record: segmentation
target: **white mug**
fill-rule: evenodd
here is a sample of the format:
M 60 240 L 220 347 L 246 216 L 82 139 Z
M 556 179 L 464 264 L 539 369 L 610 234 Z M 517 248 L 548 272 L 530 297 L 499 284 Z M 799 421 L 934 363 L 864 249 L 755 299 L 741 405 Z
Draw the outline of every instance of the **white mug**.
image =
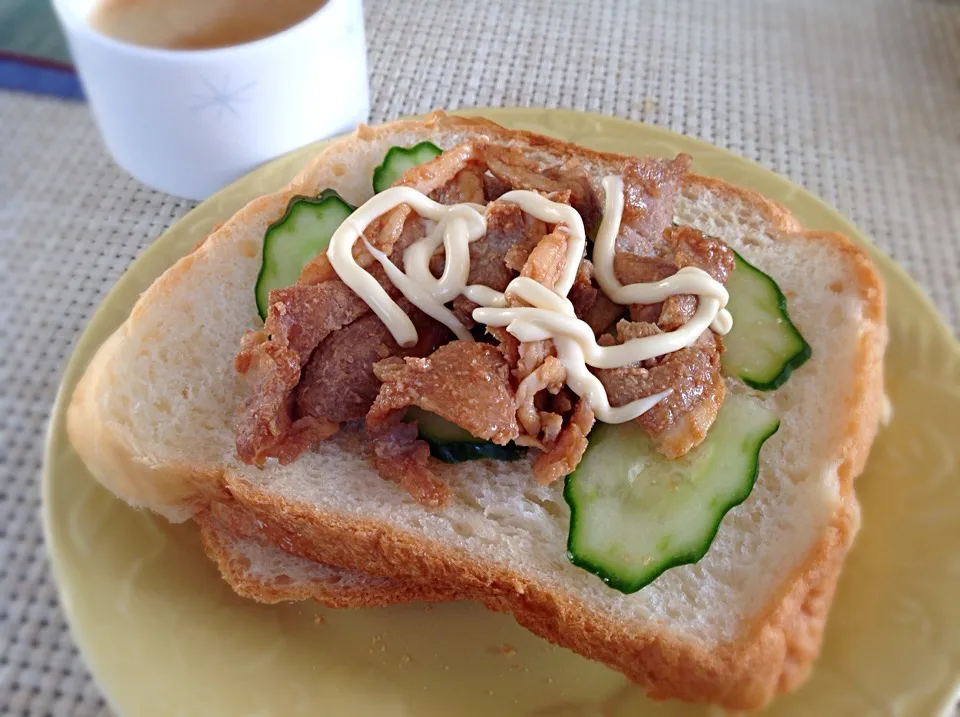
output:
M 229 47 L 201 50 L 172 50 L 137 46 L 108 37 L 91 27 L 87 19 L 96 0 L 53 0 L 66 35 L 78 73 L 104 142 L 119 165 L 147 186 L 182 197 L 201 200 L 262 163 L 305 144 L 346 131 L 368 118 L 369 98 L 362 0 L 330 0 L 312 15 L 288 29 L 256 41 Z

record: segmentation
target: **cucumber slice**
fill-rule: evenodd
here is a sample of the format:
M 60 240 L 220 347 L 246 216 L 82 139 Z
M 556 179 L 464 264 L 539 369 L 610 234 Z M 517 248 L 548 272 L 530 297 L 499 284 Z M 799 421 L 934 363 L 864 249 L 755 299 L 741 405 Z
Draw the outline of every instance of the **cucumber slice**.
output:
M 425 439 L 430 446 L 431 455 L 441 461 L 454 464 L 468 461 L 489 459 L 505 461 L 515 461 L 525 456 L 526 449 L 512 443 L 505 445 L 499 445 L 486 441 L 441 444 Z
M 256 303 L 261 319 L 266 319 L 269 303 L 269 292 L 274 289 L 290 286 L 296 283 L 304 266 L 326 248 L 333 234 L 340 225 L 356 209 L 344 201 L 334 190 L 328 189 L 316 197 L 296 196 L 291 199 L 283 216 L 268 228 L 263 242 L 262 261 L 255 288 Z
M 395 146 L 389 149 L 384 158 L 383 162 L 374 169 L 373 178 L 373 187 L 374 193 L 378 193 L 392 186 L 407 170 L 425 163 L 442 154 L 442 150 L 427 140 L 407 148 Z
M 749 496 L 758 473 L 758 457 L 761 446 L 779 427 L 779 418 L 749 397 L 728 394 L 705 440 L 681 459 L 668 460 L 656 451 L 648 436 L 637 423 L 598 424 L 590 434 L 589 447 L 577 469 L 566 479 L 564 497 L 572 510 L 567 549 L 570 562 L 595 574 L 612 587 L 627 594 L 638 591 L 671 567 L 696 562 L 705 555 L 725 514 Z
M 733 327 L 723 340 L 725 350 L 721 358 L 721 365 L 726 374 L 738 377 L 749 386 L 758 390 L 774 390 L 787 381 L 793 371 L 805 363 L 812 356 L 812 350 L 788 316 L 786 298 L 774 280 L 748 262 L 735 252 L 736 265 L 726 284 L 729 294 L 728 309 L 733 318 Z
M 515 444 L 499 445 L 477 438 L 461 427 L 437 415 L 414 406 L 407 409 L 404 421 L 417 421 L 419 437 L 429 444 L 432 456 L 447 463 L 458 463 L 471 460 L 490 459 L 513 461 L 525 456 L 526 449 Z

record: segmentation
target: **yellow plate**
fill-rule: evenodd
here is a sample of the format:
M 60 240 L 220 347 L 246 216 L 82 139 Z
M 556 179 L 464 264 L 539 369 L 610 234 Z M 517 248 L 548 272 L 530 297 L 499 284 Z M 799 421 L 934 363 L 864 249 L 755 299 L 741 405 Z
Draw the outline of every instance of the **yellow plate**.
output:
M 234 596 L 204 556 L 192 526 L 169 526 L 148 514 L 131 510 L 101 489 L 83 467 L 65 437 L 64 411 L 76 381 L 97 347 L 127 315 L 138 294 L 166 268 L 248 200 L 287 183 L 316 148 L 306 148 L 259 169 L 196 208 L 154 243 L 120 280 L 86 330 L 67 369 L 54 412 L 46 454 L 43 490 L 47 542 L 65 611 L 86 660 L 115 709 L 124 716 L 410 715 L 539 715 L 703 715 L 721 712 L 677 703 L 653 704 L 615 672 L 534 638 L 506 616 L 492 614 L 475 604 L 413 605 L 349 611 L 327 610 L 307 603 L 265 607 Z M 877 441 L 868 468 L 856 486 L 863 505 L 863 529 L 846 565 L 831 616 L 822 655 L 808 684 L 772 705 L 770 715 L 931 715 L 946 709 L 957 693 L 960 662 L 960 350 L 922 292 L 888 258 L 871 248 L 889 289 L 891 337 L 887 370 L 894 420 Z M 692 154 L 696 171 L 758 190 L 788 206 L 807 227 L 838 230 L 867 243 L 848 222 L 813 196 L 765 169 L 712 146 L 656 127 L 594 115 L 562 111 L 492 109 L 475 111 L 501 123 L 567 139 L 593 148 L 635 154 Z

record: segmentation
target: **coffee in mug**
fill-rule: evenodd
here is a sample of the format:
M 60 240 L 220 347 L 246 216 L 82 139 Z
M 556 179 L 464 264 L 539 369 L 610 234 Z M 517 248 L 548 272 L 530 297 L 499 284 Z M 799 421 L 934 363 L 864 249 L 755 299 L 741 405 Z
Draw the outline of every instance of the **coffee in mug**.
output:
M 88 20 L 91 26 L 99 32 L 125 42 L 146 47 L 187 50 L 210 49 L 243 44 L 273 35 L 297 24 L 314 13 L 325 4 L 326 0 L 194 0 L 99 0 L 94 6 Z

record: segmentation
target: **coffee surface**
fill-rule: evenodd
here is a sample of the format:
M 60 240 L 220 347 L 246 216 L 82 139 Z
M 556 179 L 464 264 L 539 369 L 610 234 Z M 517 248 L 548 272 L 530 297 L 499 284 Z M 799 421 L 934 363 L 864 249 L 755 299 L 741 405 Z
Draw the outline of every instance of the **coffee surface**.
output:
M 129 43 L 149 47 L 190 50 L 224 47 L 246 43 L 275 34 L 304 20 L 325 4 L 326 0 L 200 0 L 99 0 L 87 19 L 93 28 L 104 34 Z

